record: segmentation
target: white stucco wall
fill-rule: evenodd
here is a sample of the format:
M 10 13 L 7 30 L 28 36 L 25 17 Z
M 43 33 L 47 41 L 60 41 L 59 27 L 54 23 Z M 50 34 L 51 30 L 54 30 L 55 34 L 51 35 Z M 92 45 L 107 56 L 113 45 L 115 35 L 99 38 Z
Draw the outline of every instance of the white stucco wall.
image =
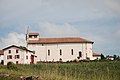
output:
M 54 61 L 52 60 L 57 61 L 59 61 L 60 57 L 61 58 L 63 62 L 64 62 L 77 59 L 77 58 L 79 55 L 79 51 L 83 52 L 82 53 L 82 57 L 79 59 L 86 59 L 86 57 L 89 57 L 90 59 L 94 58 L 92 56 L 92 43 L 60 43 L 58 44 L 42 44 L 44 45 L 40 44 L 28 44 L 28 48 L 31 50 L 34 50 L 35 51 L 35 55 L 37 55 L 37 61 Z M 71 49 L 73 49 L 73 55 L 71 55 Z M 48 56 L 48 50 L 50 50 L 50 56 Z M 60 48 L 62 51 L 62 55 L 60 55 Z
M 101 56 L 92 56 L 94 57 L 90 60 L 97 60 L 95 59 L 100 60 L 101 58 Z

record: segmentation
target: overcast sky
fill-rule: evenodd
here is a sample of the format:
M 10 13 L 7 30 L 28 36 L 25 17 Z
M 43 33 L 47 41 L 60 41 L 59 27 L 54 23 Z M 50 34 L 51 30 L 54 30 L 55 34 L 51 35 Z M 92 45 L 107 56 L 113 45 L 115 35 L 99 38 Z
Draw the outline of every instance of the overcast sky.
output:
M 105 54 L 106 55 L 111 55 L 115 54 L 120 55 L 120 0 L 0 0 L 0 49 L 4 49 L 3 48 L 12 44 L 22 45 L 25 46 L 25 36 L 27 28 L 27 26 L 30 26 L 30 32 L 38 32 L 40 33 L 40 37 L 81 37 L 95 42 L 93 46 L 94 51 Z

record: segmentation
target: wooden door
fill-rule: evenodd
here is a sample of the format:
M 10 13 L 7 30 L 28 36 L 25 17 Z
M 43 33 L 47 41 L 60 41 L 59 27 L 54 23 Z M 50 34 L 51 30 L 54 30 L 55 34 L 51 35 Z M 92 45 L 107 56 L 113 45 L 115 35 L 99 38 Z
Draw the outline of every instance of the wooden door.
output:
M 31 55 L 31 64 L 35 63 L 34 62 L 34 55 Z

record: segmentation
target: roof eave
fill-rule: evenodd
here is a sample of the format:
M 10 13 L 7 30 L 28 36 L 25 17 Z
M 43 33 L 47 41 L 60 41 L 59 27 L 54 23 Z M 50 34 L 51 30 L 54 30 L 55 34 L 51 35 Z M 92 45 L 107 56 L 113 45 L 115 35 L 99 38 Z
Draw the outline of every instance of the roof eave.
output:
M 92 43 L 93 44 L 95 42 L 28 42 L 28 44 L 51 44 L 64 43 Z
M 24 50 L 26 50 L 33 53 L 33 51 L 29 50 L 26 48 L 19 47 L 14 45 L 11 45 L 11 46 L 4 48 L 3 51 L 10 48 L 10 47 L 14 47 Z

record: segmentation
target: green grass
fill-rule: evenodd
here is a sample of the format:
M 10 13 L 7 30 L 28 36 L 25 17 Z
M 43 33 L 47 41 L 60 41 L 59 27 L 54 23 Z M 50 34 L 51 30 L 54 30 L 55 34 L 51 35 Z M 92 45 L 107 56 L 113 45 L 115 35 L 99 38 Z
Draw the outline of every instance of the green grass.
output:
M 7 69 L 7 67 L 2 65 L 0 65 L 0 73 L 6 73 L 11 74 L 17 76 L 17 77 L 21 75 L 26 76 L 38 76 L 43 78 L 43 80 L 120 80 L 120 61 L 111 61 L 107 62 L 90 62 L 74 63 L 46 63 L 30 65 L 14 65 L 18 68 L 14 69 Z M 17 80 L 15 78 L 11 79 L 13 80 Z M 12 80 L 10 79 L 5 79 L 8 80 Z

